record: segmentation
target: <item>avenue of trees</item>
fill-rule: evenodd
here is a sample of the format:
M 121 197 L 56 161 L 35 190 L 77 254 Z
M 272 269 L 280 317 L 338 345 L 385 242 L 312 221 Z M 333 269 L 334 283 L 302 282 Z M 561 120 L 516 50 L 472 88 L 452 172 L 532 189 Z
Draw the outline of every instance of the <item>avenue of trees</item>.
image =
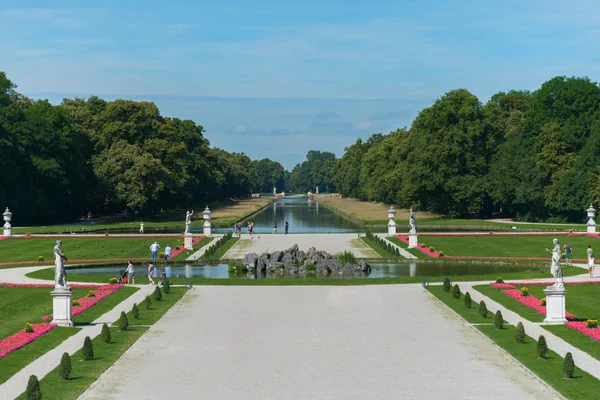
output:
M 336 162 L 336 157 L 333 153 L 310 150 L 306 156 L 306 160 L 299 164 L 297 164 L 291 172 L 289 178 L 289 188 L 294 192 L 301 193 L 305 193 L 309 191 L 315 192 L 317 185 L 320 193 L 336 191 L 332 179 L 331 170 L 334 166 Z
M 484 105 L 472 94 L 463 88 L 448 92 L 429 107 L 421 111 L 409 129 L 399 129 L 386 135 L 376 134 L 365 141 L 360 139 L 346 149 L 331 171 L 333 183 L 343 196 L 383 202 L 456 216 L 477 213 L 484 215 L 499 212 L 523 220 L 582 221 L 589 203 L 600 204 L 600 86 L 586 78 L 555 77 L 533 92 L 521 91 L 499 92 Z
M 109 102 L 94 96 L 88 99 L 64 99 L 60 105 L 52 105 L 46 100 L 32 100 L 15 91 L 15 85 L 0 71 L 0 205 L 9 207 L 17 215 L 19 224 L 54 222 L 80 217 L 91 211 L 95 214 L 112 214 L 125 211 L 146 214 L 156 210 L 188 206 L 238 197 L 248 197 L 252 191 L 272 192 L 273 185 L 283 188 L 287 180 L 287 174 L 282 165 L 268 159 L 253 161 L 245 155 L 210 147 L 208 140 L 203 136 L 204 128 L 192 121 L 161 116 L 154 103 L 119 100 Z

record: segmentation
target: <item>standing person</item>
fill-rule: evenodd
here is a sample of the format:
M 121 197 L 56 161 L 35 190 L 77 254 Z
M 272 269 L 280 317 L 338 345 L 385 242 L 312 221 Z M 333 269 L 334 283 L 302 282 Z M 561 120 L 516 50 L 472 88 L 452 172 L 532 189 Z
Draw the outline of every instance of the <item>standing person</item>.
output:
M 588 262 L 589 274 L 590 278 L 593 278 L 594 276 L 595 261 L 593 249 L 592 249 L 591 245 L 589 245 L 587 251 L 588 258 Z
M 251 221 L 247 221 L 247 230 L 249 235 L 251 235 L 251 231 L 252 227 L 251 225 Z
M 154 271 L 154 267 L 153 263 L 149 263 L 148 266 L 148 276 L 149 284 L 154 285 L 155 282 L 153 281 L 152 276 Z
M 568 265 L 572 265 L 572 248 L 570 244 L 571 243 L 566 243 L 565 246 L 565 250 L 566 264 Z
M 164 251 L 165 255 L 165 259 L 167 263 L 168 263 L 171 257 L 172 249 L 169 244 L 168 244 Z
M 134 269 L 134 267 L 131 261 L 129 259 L 127 269 L 126 269 L 128 280 L 128 284 L 135 284 Z
M 288 234 L 289 225 L 288 221 L 285 221 L 285 234 Z
M 142 234 L 144 233 L 144 223 L 142 222 L 140 222 L 140 228 L 139 233 Z
M 273 234 L 277 234 L 277 223 L 278 222 L 274 221 L 273 228 Z
M 150 247 L 150 248 L 152 255 L 152 261 L 155 262 L 156 262 L 157 254 L 159 248 L 161 248 L 161 246 L 155 241 Z

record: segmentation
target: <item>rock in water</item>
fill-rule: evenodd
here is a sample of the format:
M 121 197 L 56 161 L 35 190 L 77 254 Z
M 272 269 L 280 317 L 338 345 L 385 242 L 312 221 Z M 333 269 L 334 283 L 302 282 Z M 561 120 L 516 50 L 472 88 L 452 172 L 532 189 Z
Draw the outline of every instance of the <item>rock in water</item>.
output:
M 256 253 L 248 253 L 244 258 L 242 264 L 250 271 L 255 271 L 257 265 L 258 257 Z

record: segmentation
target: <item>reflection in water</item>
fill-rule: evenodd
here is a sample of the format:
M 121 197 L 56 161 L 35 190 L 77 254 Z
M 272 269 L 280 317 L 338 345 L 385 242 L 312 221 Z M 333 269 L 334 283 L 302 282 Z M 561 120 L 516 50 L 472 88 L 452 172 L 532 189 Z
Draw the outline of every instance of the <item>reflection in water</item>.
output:
M 413 262 L 414 263 L 410 263 L 409 268 L 409 273 L 411 277 L 412 277 L 416 276 L 417 264 Z

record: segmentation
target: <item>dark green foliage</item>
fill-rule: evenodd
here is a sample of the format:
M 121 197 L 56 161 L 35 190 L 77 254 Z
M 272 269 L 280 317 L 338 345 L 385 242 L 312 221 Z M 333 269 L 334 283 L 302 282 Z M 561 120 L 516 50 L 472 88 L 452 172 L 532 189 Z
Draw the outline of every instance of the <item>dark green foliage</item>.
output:
M 500 284 L 504 283 L 503 279 L 501 278 L 497 278 L 495 283 Z
M 169 294 L 171 289 L 170 287 L 170 283 L 168 279 L 164 279 L 166 280 L 163 283 L 163 291 L 167 294 Z
M 133 307 L 132 308 L 131 313 L 134 319 L 137 320 L 139 319 L 139 308 L 137 304 L 138 303 L 134 303 Z
M 516 327 L 515 334 L 515 341 L 518 343 L 524 343 L 525 339 L 526 336 L 524 327 L 522 323 L 523 322 L 519 322 Z
M 451 285 L 450 280 L 447 276 L 445 279 L 444 277 L 443 286 L 442 284 L 443 289 L 445 292 L 449 292 L 451 288 Z
M 146 309 L 149 310 L 151 305 L 152 301 L 149 295 L 147 296 L 146 296 L 144 300 L 144 304 Z
M 574 373 L 575 367 L 574 361 L 571 352 L 567 352 L 565 358 L 564 357 L 563 372 L 563 376 L 570 379 L 572 378 Z
M 124 311 L 122 311 L 118 322 L 119 328 L 121 331 L 125 331 L 128 330 L 129 325 L 127 316 L 126 315 Z
M 485 302 L 482 300 L 479 304 L 479 310 L 478 308 L 479 313 L 483 318 L 487 318 L 488 311 Z
M 356 258 L 352 252 L 350 251 L 344 251 L 344 252 L 337 255 L 337 257 L 338 261 L 342 264 L 350 263 L 351 264 L 356 263 Z
M 104 323 L 102 327 L 101 334 L 101 340 L 105 343 L 110 343 L 112 339 L 110 329 L 106 323 Z
M 503 327 L 504 322 L 502 314 L 500 310 L 497 310 L 495 314 L 494 323 L 496 329 L 502 329 Z
M 26 396 L 27 400 L 41 400 L 42 398 L 42 394 L 40 388 L 39 382 L 37 376 L 33 375 L 32 374 L 29 378 L 26 391 Z
M 460 299 L 461 295 L 461 292 L 459 287 L 458 284 L 455 284 L 453 287 L 453 291 L 452 296 L 456 299 Z
M 467 308 L 471 308 L 472 304 L 471 296 L 470 296 L 469 292 L 466 292 L 464 298 L 464 303 L 466 307 Z
M 93 345 L 91 340 L 89 336 L 85 336 L 87 337 L 84 340 L 84 342 L 82 350 L 82 356 L 83 360 L 91 360 L 94 358 L 94 354 Z
M 162 294 L 161 290 L 157 285 L 155 288 L 154 295 L 154 299 L 157 301 L 161 301 L 162 299 Z
M 71 360 L 69 355 L 66 351 L 62 356 L 60 364 L 59 374 L 60 378 L 64 380 L 68 380 L 72 371 Z
M 333 153 L 311 150 L 307 153 L 305 161 L 298 165 L 291 171 L 288 184 L 291 190 L 298 193 L 305 193 L 310 190 L 314 192 L 316 186 L 319 186 L 320 193 L 331 192 L 335 191 L 335 186 L 333 183 L 331 170 L 336 162 L 336 157 Z
M 548 349 L 545 337 L 542 335 L 540 335 L 537 342 L 537 353 L 539 358 L 545 359 L 548 351 Z
M 233 237 L 233 232 L 229 232 L 215 242 L 210 248 L 208 248 L 202 256 L 201 259 L 210 259 L 221 247 L 225 245 L 227 241 Z

